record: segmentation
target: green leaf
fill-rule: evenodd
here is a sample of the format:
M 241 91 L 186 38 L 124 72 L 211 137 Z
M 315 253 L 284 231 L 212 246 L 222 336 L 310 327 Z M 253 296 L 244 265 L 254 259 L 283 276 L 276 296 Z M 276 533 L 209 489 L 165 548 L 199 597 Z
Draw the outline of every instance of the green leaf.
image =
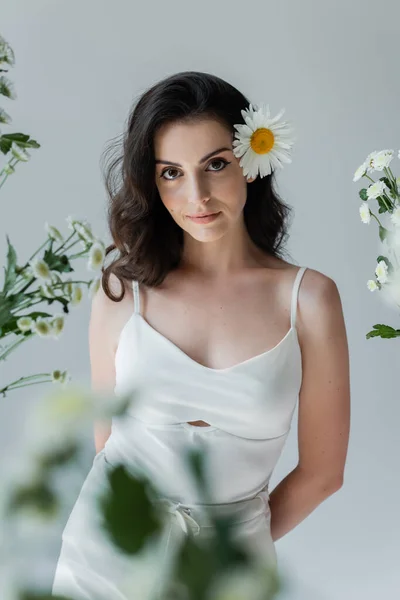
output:
M 51 248 L 45 250 L 44 256 L 43 258 L 51 270 L 57 271 L 61 273 L 68 273 L 74 271 L 70 263 L 67 255 L 58 255 L 54 253 Z
M 367 189 L 365 188 L 364 188 L 359 191 L 359 195 L 362 200 L 367 201 L 368 199 L 367 193 Z
M 7 154 L 11 149 L 12 143 L 14 142 L 20 147 L 24 149 L 27 148 L 40 148 L 40 144 L 36 140 L 30 139 L 29 135 L 21 133 L 11 133 L 7 134 L 2 134 L 0 137 L 0 150 L 3 154 Z
M 367 339 L 374 337 L 380 337 L 384 339 L 388 339 L 393 338 L 400 337 L 400 329 L 395 329 L 390 326 L 382 324 L 377 324 L 373 326 L 374 330 L 367 333 L 366 336 Z
M 5 269 L 5 278 L 2 293 L 3 296 L 6 296 L 9 291 L 13 286 L 16 280 L 17 274 L 16 272 L 17 258 L 16 252 L 7 234 L 6 238 L 8 246 L 7 259 L 7 266 Z
M 160 530 L 161 526 L 160 520 L 156 516 L 154 508 L 149 498 L 146 488 L 151 489 L 151 483 L 145 478 L 137 478 L 130 474 L 123 464 L 119 464 L 107 473 L 110 486 L 110 491 L 99 499 L 99 504 L 102 512 L 103 520 L 102 526 L 110 536 L 114 544 L 129 555 L 139 552 L 147 542 L 147 538 Z
M 379 236 L 382 243 L 387 236 L 389 232 L 386 228 L 380 225 L 379 228 Z

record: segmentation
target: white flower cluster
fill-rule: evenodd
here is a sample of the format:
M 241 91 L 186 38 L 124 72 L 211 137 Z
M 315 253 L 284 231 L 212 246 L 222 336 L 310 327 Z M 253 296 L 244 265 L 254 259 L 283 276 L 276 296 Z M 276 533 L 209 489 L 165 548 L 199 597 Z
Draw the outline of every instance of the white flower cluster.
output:
M 400 193 L 400 178 L 395 178 L 390 169 L 390 165 L 394 156 L 394 150 L 390 149 L 375 151 L 369 154 L 365 161 L 358 168 L 354 173 L 353 182 L 357 181 L 366 176 L 372 182 L 366 190 L 366 198 L 362 203 L 359 209 L 360 216 L 363 223 L 370 225 L 372 212 L 367 201 L 387 198 L 389 203 L 389 218 L 394 227 L 392 232 L 386 231 L 386 243 L 394 258 L 395 264 L 391 273 L 386 260 L 379 260 L 375 269 L 375 279 L 367 280 L 367 286 L 370 291 L 385 290 L 384 296 L 390 303 L 395 302 L 398 306 L 400 302 L 400 207 L 399 203 Z M 387 177 L 386 181 L 380 179 L 374 183 L 369 174 L 375 171 L 380 172 L 384 171 Z M 391 185 L 391 189 L 386 185 L 388 178 Z M 397 156 L 400 160 L 400 149 Z

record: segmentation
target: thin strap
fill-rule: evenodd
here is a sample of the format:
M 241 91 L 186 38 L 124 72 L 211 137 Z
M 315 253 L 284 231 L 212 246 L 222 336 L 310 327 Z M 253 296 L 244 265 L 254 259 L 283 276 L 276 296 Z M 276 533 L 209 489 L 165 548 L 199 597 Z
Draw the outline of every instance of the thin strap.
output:
M 132 280 L 132 284 L 134 299 L 134 313 L 139 314 L 140 314 L 140 300 L 139 289 L 139 285 L 138 281 L 134 280 Z
M 293 285 L 291 305 L 291 327 L 295 327 L 296 323 L 297 310 L 298 292 L 301 280 L 304 273 L 307 267 L 302 266 L 298 271 Z

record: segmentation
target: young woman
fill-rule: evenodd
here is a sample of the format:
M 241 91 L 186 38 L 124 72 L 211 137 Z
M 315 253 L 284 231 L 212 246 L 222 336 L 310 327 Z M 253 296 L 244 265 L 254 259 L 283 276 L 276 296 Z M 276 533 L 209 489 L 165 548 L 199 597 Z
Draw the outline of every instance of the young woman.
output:
M 350 410 L 348 345 L 340 297 L 334 280 L 318 271 L 286 262 L 283 251 L 290 211 L 274 190 L 275 168 L 289 161 L 290 137 L 286 124 L 251 106 L 243 94 L 220 78 L 200 72 L 184 72 L 164 79 L 141 96 L 129 118 L 121 155 L 109 165 L 106 182 L 110 198 L 109 227 L 114 243 L 106 251 L 118 250 L 116 258 L 104 269 L 101 287 L 93 301 L 89 334 L 93 389 L 118 393 L 135 390 L 135 402 L 124 418 L 95 424 L 96 458 L 66 527 L 53 590 L 74 597 L 112 600 L 126 598 L 122 574 L 133 567 L 97 539 L 85 506 L 96 481 L 104 477 L 105 466 L 122 462 L 145 469 L 171 504 L 171 522 L 163 553 L 166 561 L 175 551 L 186 527 L 203 529 L 199 494 L 185 462 L 185 449 L 201 446 L 207 458 L 207 473 L 214 502 L 220 511 L 234 511 L 238 536 L 256 556 L 277 563 L 274 542 L 290 531 L 342 485 L 348 441 Z M 298 400 L 298 464 L 271 492 L 267 486 L 287 437 Z

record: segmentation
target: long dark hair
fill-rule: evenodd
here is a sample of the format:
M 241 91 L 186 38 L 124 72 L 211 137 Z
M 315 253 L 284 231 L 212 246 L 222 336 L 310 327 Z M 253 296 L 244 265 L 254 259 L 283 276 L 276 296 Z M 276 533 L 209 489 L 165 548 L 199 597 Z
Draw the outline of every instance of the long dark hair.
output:
M 241 111 L 249 106 L 249 100 L 234 87 L 219 77 L 207 73 L 188 71 L 175 74 L 162 80 L 146 91 L 138 100 L 129 115 L 126 129 L 123 135 L 122 152 L 107 162 L 104 178 L 109 198 L 108 213 L 108 225 L 113 241 L 106 249 L 106 256 L 115 249 L 119 252 L 113 261 L 102 269 L 102 285 L 107 296 L 114 301 L 121 301 L 125 293 L 124 282 L 136 279 L 148 286 L 156 286 L 162 283 L 168 272 L 179 266 L 183 244 L 183 231 L 175 222 L 161 201 L 155 181 L 154 137 L 157 130 L 166 123 L 188 121 L 210 117 L 219 121 L 234 134 L 234 124 L 243 122 Z M 284 256 L 283 245 L 287 239 L 288 219 L 292 209 L 281 200 L 274 189 L 274 172 L 268 176 L 258 177 L 251 183 L 247 183 L 247 197 L 244 209 L 244 222 L 253 243 L 271 256 L 280 257 Z M 112 272 L 122 284 L 121 296 L 114 295 L 109 286 L 109 279 Z M 104 153 L 105 157 L 116 148 L 113 143 Z

